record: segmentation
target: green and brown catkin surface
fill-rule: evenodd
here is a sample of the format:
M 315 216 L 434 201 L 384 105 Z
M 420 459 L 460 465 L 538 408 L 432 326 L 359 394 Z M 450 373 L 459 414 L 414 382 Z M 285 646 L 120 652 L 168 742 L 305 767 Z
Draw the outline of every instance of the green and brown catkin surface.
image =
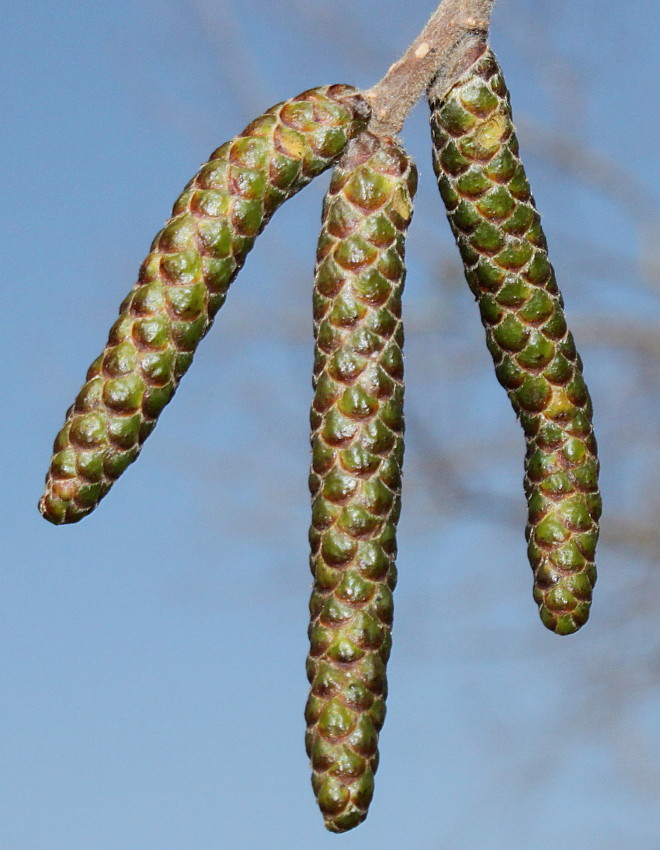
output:
M 40 509 L 45 518 L 56 524 L 76 522 L 92 511 L 114 482 L 134 459 L 191 363 L 199 341 L 204 337 L 254 242 L 274 211 L 340 157 L 349 139 L 364 129 L 370 110 L 361 95 L 350 86 L 338 85 L 315 88 L 272 108 L 249 125 L 242 134 L 218 148 L 190 182 L 175 204 L 171 217 L 153 241 L 150 252 L 141 267 L 137 283 L 122 304 L 103 353 L 94 362 L 57 438 Z
M 590 399 L 582 374 L 582 364 L 565 321 L 563 302 L 547 252 L 547 245 L 519 154 L 508 94 L 501 71 L 493 54 L 487 50 L 447 93 L 438 98 L 432 89 L 429 97 L 434 151 L 434 165 L 440 190 L 464 264 L 467 281 L 476 297 L 499 381 L 506 389 L 526 436 L 525 487 L 528 503 L 527 548 L 534 575 L 534 595 L 544 625 L 561 635 L 575 632 L 587 621 L 596 574 L 594 561 L 601 505 L 597 482 L 598 468 Z
M 306 747 L 312 763 L 312 783 L 328 829 L 336 833 L 348 830 L 364 821 L 372 795 L 378 759 L 378 736 L 385 717 L 386 665 L 391 648 L 392 594 L 396 581 L 396 525 L 399 516 L 403 441 L 403 379 L 401 298 L 404 282 L 404 243 L 417 181 L 416 168 L 399 145 L 366 132 L 351 142 L 335 170 L 324 205 L 322 228 L 318 245 L 314 299 L 315 338 L 314 395 L 312 410 L 312 468 L 309 485 L 312 494 L 311 561 L 314 583 L 310 604 L 310 651 L 306 668 L 311 687 L 306 709 Z

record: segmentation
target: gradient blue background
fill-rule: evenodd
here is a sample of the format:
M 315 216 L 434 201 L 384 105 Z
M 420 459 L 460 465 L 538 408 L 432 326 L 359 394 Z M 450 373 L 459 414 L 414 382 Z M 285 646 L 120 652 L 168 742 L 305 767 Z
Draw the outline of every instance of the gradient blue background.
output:
M 323 82 L 371 86 L 414 37 L 435 5 L 425 2 L 122 0 L 111 4 L 31 1 L 0 5 L 1 147 L 2 436 L 0 642 L 0 850 L 195 850 L 332 847 L 437 850 L 543 850 L 556 845 L 592 850 L 659 850 L 660 839 L 660 641 L 658 375 L 660 234 L 657 102 L 657 2 L 500 0 L 493 18 L 492 43 L 506 71 L 525 158 L 594 399 L 603 466 L 604 526 L 596 604 L 587 629 L 563 640 L 542 629 L 533 603 L 523 535 L 522 436 L 492 370 L 476 311 L 463 280 L 431 173 L 426 106 L 417 106 L 402 135 L 422 174 L 410 240 L 406 302 L 408 439 L 390 692 L 375 798 L 367 824 L 342 838 L 325 833 L 311 793 L 303 744 L 308 573 L 307 412 L 311 397 L 311 272 L 325 176 L 281 210 L 257 244 L 192 369 L 137 462 L 93 515 L 75 527 L 50 527 L 35 510 L 54 435 L 175 197 L 210 152 L 271 104 Z

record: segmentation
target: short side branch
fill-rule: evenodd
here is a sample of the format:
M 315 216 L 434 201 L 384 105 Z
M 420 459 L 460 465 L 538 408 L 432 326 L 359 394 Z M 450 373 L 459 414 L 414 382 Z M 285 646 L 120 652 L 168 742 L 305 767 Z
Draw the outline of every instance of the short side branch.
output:
M 495 0 L 443 0 L 420 33 L 399 61 L 395 63 L 380 82 L 364 93 L 372 105 L 371 131 L 380 135 L 396 136 L 410 111 L 423 92 L 435 78 L 439 84 L 441 78 L 447 88 L 471 65 L 485 49 L 492 10 Z

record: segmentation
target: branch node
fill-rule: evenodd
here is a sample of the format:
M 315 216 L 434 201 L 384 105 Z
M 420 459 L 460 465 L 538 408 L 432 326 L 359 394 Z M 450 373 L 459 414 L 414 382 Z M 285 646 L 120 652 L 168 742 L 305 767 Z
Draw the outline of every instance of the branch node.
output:
M 369 128 L 374 134 L 396 137 L 410 111 L 425 90 L 439 77 L 449 88 L 486 47 L 490 17 L 495 0 L 442 0 L 421 32 L 401 58 L 391 66 L 381 81 L 364 93 L 372 105 L 372 117 Z

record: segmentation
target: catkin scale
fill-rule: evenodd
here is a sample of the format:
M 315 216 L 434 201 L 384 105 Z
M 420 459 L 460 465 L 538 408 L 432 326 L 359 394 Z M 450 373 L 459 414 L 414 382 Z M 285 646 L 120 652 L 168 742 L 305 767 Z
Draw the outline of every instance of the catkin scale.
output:
M 125 469 L 134 460 L 190 364 L 198 344 L 209 329 L 251 247 L 274 211 L 340 157 L 349 139 L 364 129 L 370 113 L 368 104 L 353 87 L 342 85 L 315 88 L 270 109 L 247 127 L 242 134 L 217 149 L 189 183 L 173 207 L 172 216 L 152 242 L 151 251 L 141 266 L 137 283 L 122 304 L 103 353 L 91 365 L 87 377 L 55 441 L 54 453 L 39 506 L 44 517 L 55 524 L 76 522 L 92 511 Z
M 399 516 L 403 441 L 403 377 L 401 299 L 405 276 L 404 244 L 417 178 L 415 166 L 396 142 L 365 133 L 350 142 L 334 173 L 325 201 L 315 274 L 314 305 L 315 334 L 314 397 L 311 413 L 312 466 L 309 484 L 313 502 L 310 536 L 314 582 L 310 603 L 310 651 L 306 667 L 311 689 L 306 708 L 306 748 L 311 760 L 313 787 L 328 830 L 341 833 L 361 823 L 367 815 L 378 761 L 378 736 L 385 717 L 386 665 L 391 648 L 392 594 L 396 581 L 396 525 Z
M 466 278 L 477 301 L 498 380 L 504 386 L 524 430 L 526 447 L 524 487 L 528 503 L 528 554 L 534 574 L 534 595 L 544 625 L 561 635 L 575 632 L 587 621 L 596 577 L 595 557 L 601 502 L 598 487 L 598 464 L 590 398 L 582 374 L 582 364 L 564 316 L 563 303 L 547 253 L 547 245 L 518 150 L 508 94 L 496 57 L 488 49 L 446 93 L 429 90 L 434 167 L 447 215 L 463 259 Z

